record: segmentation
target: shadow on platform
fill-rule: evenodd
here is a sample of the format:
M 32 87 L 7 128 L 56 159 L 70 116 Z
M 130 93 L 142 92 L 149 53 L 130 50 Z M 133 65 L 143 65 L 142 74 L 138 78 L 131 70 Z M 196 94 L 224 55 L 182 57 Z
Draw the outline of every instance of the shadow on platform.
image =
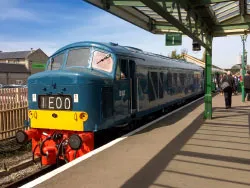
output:
M 245 106 L 237 106 L 230 109 L 225 109 L 222 107 L 213 107 L 213 113 L 215 117 L 211 120 L 204 121 L 202 113 L 185 129 L 167 145 L 142 168 L 132 177 L 125 182 L 121 187 L 125 188 L 136 187 L 166 187 L 164 188 L 196 187 L 250 187 L 250 142 L 249 135 L 250 109 Z M 153 129 L 174 124 L 180 119 L 184 117 L 196 108 L 201 104 L 200 102 L 190 108 L 188 111 L 184 111 L 174 114 L 173 118 L 167 121 L 162 119 L 156 126 L 149 127 L 138 134 L 149 132 Z

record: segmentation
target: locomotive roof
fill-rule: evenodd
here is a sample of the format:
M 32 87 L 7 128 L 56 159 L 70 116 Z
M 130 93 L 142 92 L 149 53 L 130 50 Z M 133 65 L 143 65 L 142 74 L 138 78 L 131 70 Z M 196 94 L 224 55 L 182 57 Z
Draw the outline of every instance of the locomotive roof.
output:
M 142 59 L 142 61 L 138 61 L 137 64 L 147 66 L 168 67 L 175 67 L 187 69 L 197 70 L 201 70 L 203 69 L 199 66 L 184 60 L 177 59 L 173 59 L 162 55 L 152 53 L 143 51 L 143 50 L 137 48 L 126 46 L 121 46 L 117 44 L 113 43 L 104 43 L 88 41 L 83 41 L 85 42 L 81 42 L 73 43 L 63 47 L 57 51 L 52 55 L 54 55 L 61 52 L 62 51 L 70 48 L 83 47 L 87 47 L 91 46 L 93 47 L 97 47 L 115 54 L 120 55 L 128 56 L 136 58 Z

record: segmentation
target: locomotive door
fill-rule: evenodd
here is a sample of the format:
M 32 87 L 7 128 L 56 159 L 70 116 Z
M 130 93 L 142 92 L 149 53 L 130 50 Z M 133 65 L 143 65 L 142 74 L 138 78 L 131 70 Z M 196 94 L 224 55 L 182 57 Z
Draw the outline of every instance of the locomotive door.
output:
M 115 115 L 114 117 L 118 120 L 120 120 L 127 117 L 129 113 L 130 89 L 130 78 L 128 60 L 126 59 L 122 59 L 122 58 L 119 60 L 118 61 L 116 69 L 116 75 L 114 89 L 115 87 L 115 101 L 114 105 Z
M 137 104 L 136 87 L 136 81 L 135 66 L 135 62 L 131 60 L 129 62 L 129 71 L 130 87 L 130 113 L 132 113 L 136 111 Z

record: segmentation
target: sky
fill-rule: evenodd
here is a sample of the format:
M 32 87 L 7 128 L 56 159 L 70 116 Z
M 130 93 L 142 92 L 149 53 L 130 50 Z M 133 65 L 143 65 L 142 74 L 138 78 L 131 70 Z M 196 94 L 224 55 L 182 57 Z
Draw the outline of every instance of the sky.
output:
M 36 0 L 0 0 L 0 51 L 6 52 L 9 51 L 20 51 L 41 48 L 49 57 L 58 49 L 68 44 L 81 41 L 114 42 L 120 45 L 132 46 L 147 51 L 168 56 L 172 50 L 177 50 L 177 53 L 180 53 L 182 49 L 186 49 L 189 54 L 197 58 L 202 58 L 203 49 L 198 52 L 192 51 L 192 41 L 188 36 L 183 36 L 182 45 L 173 47 L 165 46 L 165 35 L 156 35 L 142 29 L 81 0 L 44 0 L 40 1 Z M 242 51 L 242 44 L 240 36 L 232 36 L 230 37 L 221 37 L 213 39 L 213 55 L 212 60 L 213 64 L 222 68 L 229 68 L 239 62 L 239 56 Z M 250 49 L 249 38 L 246 45 L 247 52 Z

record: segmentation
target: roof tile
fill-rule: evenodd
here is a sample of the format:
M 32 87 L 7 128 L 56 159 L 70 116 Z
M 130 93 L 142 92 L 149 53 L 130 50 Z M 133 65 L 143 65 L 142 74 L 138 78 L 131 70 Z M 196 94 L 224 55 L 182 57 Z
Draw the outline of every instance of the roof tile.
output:
M 30 51 L 18 51 L 14 52 L 0 52 L 0 58 L 1 60 L 6 59 L 16 59 L 21 58 L 19 59 L 24 58 L 25 58 L 32 52 Z

